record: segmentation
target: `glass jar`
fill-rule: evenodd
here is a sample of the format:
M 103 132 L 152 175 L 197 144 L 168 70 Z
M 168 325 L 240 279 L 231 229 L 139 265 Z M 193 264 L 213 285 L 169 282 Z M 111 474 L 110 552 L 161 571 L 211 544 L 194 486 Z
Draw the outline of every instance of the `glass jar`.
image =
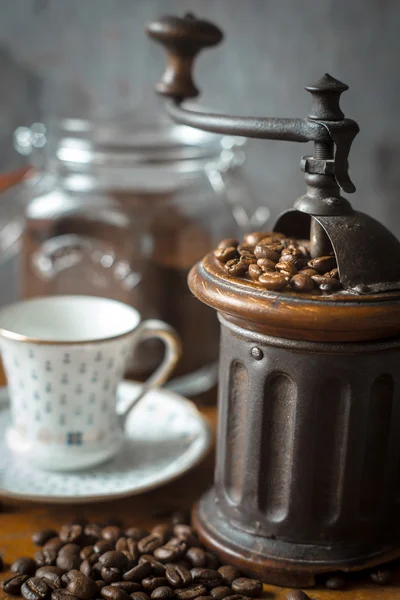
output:
M 53 294 L 85 294 L 106 296 L 132 304 L 146 318 L 160 318 L 174 326 L 182 337 L 184 354 L 170 387 L 188 395 L 197 394 L 215 385 L 219 333 L 214 311 L 196 301 L 189 292 L 186 281 L 189 269 L 223 237 L 241 235 L 245 230 L 262 227 L 269 215 L 268 208 L 255 208 L 242 168 L 244 160 L 243 140 L 204 133 L 188 127 L 174 124 L 165 118 L 153 119 L 135 118 L 131 116 L 111 121 L 91 121 L 75 119 L 52 120 L 46 127 L 36 125 L 34 131 L 21 128 L 16 132 L 16 143 L 20 151 L 27 153 L 33 145 L 32 163 L 40 166 L 38 176 L 23 184 L 19 192 L 21 204 L 26 206 L 21 248 L 20 273 L 23 297 Z M 129 375 L 142 380 L 160 359 L 162 351 L 154 341 L 134 357 Z

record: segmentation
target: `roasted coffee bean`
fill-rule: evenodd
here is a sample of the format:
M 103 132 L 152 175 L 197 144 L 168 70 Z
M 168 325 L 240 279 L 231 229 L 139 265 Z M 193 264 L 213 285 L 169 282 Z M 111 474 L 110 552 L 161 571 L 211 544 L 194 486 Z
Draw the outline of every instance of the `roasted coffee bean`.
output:
M 2 582 L 2 588 L 5 593 L 11 595 L 20 595 L 21 591 L 21 587 L 28 579 L 28 575 L 20 574 L 15 574 Z
M 67 553 L 65 554 L 59 554 L 56 561 L 56 565 L 62 569 L 66 571 L 75 570 L 79 569 L 81 562 L 80 557 L 79 559 L 79 554 L 71 553 Z
M 183 566 L 178 564 L 172 565 L 167 565 L 165 576 L 169 584 L 176 588 L 180 588 L 190 584 L 192 581 L 192 576 L 189 570 Z
M 90 556 L 94 554 L 93 545 L 89 545 L 82 548 L 82 550 L 80 552 L 80 558 L 83 560 L 85 560 Z
M 21 595 L 27 600 L 44 600 L 50 597 L 52 590 L 43 578 L 33 577 L 23 583 L 21 587 Z
M 257 260 L 257 266 L 261 268 L 262 272 L 267 272 L 276 270 L 275 269 L 275 264 L 274 262 L 267 258 L 261 258 Z
M 186 556 L 190 563 L 195 567 L 201 567 L 205 568 L 207 565 L 207 558 L 205 552 L 202 548 L 196 547 L 192 547 L 187 551 Z
M 305 268 L 304 268 L 299 271 L 300 274 L 308 275 L 307 276 L 311 277 L 315 275 L 318 275 L 318 271 L 316 271 L 315 269 Z
M 242 576 L 241 575 L 240 571 L 235 567 L 230 565 L 222 565 L 218 570 L 218 571 L 222 576 L 223 581 L 226 586 L 231 586 L 234 580 L 238 579 Z
M 164 545 L 172 534 L 172 528 L 170 524 L 160 524 L 155 526 L 151 529 L 151 535 L 158 535 L 163 542 Z
M 65 589 L 61 588 L 53 591 L 52 592 L 51 596 L 51 600 L 78 600 L 78 599 Z
M 101 533 L 103 539 L 109 542 L 114 543 L 121 537 L 123 537 L 123 532 L 121 528 L 117 526 L 113 525 L 109 525 L 109 526 L 103 528 L 102 533 L 102 535 Z
M 122 579 L 122 574 L 121 570 L 115 567 L 102 567 L 101 570 L 101 577 L 107 584 L 111 584 L 112 582 L 119 581 Z
M 133 559 L 137 560 L 139 556 L 138 543 L 134 540 L 128 537 L 121 537 L 116 541 L 115 549 L 120 552 L 127 552 Z
M 100 592 L 101 596 L 107 600 L 129 600 L 129 596 L 125 591 L 118 587 L 112 586 L 106 586 L 102 588 Z
M 148 577 L 143 579 L 141 583 L 143 588 L 147 591 L 151 592 L 158 587 L 165 586 L 169 585 L 168 584 L 168 580 L 164 577 Z
M 93 564 L 90 560 L 86 559 L 80 564 L 80 571 L 87 577 L 93 577 L 94 573 L 93 565 L 97 563 L 95 561 Z
M 50 565 L 55 565 L 57 557 L 57 551 L 50 549 L 43 549 L 35 553 L 34 558 L 36 562 L 37 567 L 45 566 Z
M 339 279 L 339 272 L 337 268 L 335 268 L 328 272 L 328 274 L 325 274 L 333 278 L 338 279 Z
M 32 558 L 23 556 L 18 558 L 12 563 L 11 568 L 11 572 L 30 576 L 34 575 L 37 567 L 35 560 Z
M 213 600 L 213 596 L 199 596 L 198 595 L 197 600 Z
M 101 533 L 102 529 L 100 525 L 96 523 L 88 523 L 84 528 L 84 535 L 87 537 L 99 539 L 101 537 Z
M 210 592 L 211 596 L 216 600 L 222 600 L 227 597 L 228 597 L 235 594 L 234 593 L 230 587 L 226 586 L 217 586 L 219 587 L 214 587 Z
M 96 597 L 99 591 L 97 586 L 95 582 L 90 578 L 83 575 L 81 577 L 77 577 L 72 579 L 69 583 L 67 588 L 70 593 L 82 600 L 90 600 Z
M 154 549 L 154 554 L 155 558 L 161 562 L 176 562 L 180 560 L 185 555 L 187 548 L 187 544 L 183 541 L 178 540 L 178 543 L 169 543 L 162 547 Z
M 268 272 L 264 273 L 260 277 L 258 281 L 262 286 L 268 290 L 275 291 L 280 290 L 287 286 L 289 281 L 289 277 L 278 272 L 274 271 L 275 272 Z
M 328 281 L 320 284 L 319 287 L 320 290 L 325 293 L 332 293 L 341 289 L 342 287 L 340 283 L 337 279 L 333 278 L 327 278 L 330 280 Z
M 92 576 L 97 579 L 101 579 L 101 571 L 103 567 L 102 566 L 100 562 L 96 562 L 92 567 Z
M 273 249 L 268 245 L 260 243 L 261 244 L 256 245 L 254 249 L 254 253 L 257 259 L 267 258 L 275 264 L 279 262 L 281 256 L 279 251 Z
M 303 591 L 298 589 L 293 589 L 288 592 L 286 596 L 286 600 L 310 600 L 308 595 Z
M 53 589 L 56 589 L 62 587 L 63 583 L 61 578 L 64 573 L 63 570 L 56 566 L 44 566 L 36 570 L 35 576 L 46 579 L 51 584 Z
M 310 260 L 307 262 L 308 267 L 316 270 L 322 274 L 333 269 L 337 268 L 336 260 L 334 256 L 320 256 L 322 257 L 317 257 Z
M 336 590 L 340 590 L 345 588 L 346 586 L 346 580 L 342 577 L 339 575 L 335 575 L 337 576 L 332 576 L 328 578 L 325 582 L 325 586 L 329 589 Z
M 261 242 L 261 240 L 268 240 L 264 243 L 269 243 L 269 239 L 273 243 L 280 240 L 281 234 L 276 234 L 272 232 L 249 232 L 244 237 L 244 243 L 251 246 L 254 246 Z
M 68 524 L 61 527 L 59 535 L 60 539 L 67 544 L 71 543 L 75 543 L 79 544 L 83 537 L 83 529 L 81 525 L 77 524 Z
M 130 595 L 130 596 L 132 599 L 133 600 L 150 600 L 150 596 L 144 592 L 140 591 L 139 592 L 135 592 Z
M 50 539 L 54 538 L 58 535 L 56 531 L 52 529 L 46 529 L 35 532 L 32 537 L 32 541 L 35 545 L 40 546 L 44 546 Z
M 239 257 L 238 251 L 237 251 L 236 247 L 232 246 L 229 246 L 225 248 L 218 248 L 214 251 L 214 255 L 220 262 L 224 263 L 228 262 L 228 261 Z
M 264 272 L 260 266 L 256 264 L 251 264 L 248 269 L 248 273 L 250 277 L 253 281 L 258 281 L 259 278 L 263 273 Z
M 59 537 L 53 537 L 47 542 L 45 544 L 42 549 L 43 550 L 54 550 L 58 553 L 65 544 Z
M 247 272 L 248 268 L 248 264 L 242 260 L 238 259 L 232 259 L 234 260 L 229 260 L 224 266 L 225 270 L 227 271 L 229 275 L 235 276 L 239 276 L 243 275 Z
M 388 569 L 382 568 L 379 568 L 372 570 L 369 574 L 370 579 L 375 583 L 381 585 L 387 585 L 391 582 L 392 578 L 392 572 Z
M 219 587 L 222 583 L 223 579 L 221 574 L 217 571 L 209 568 L 205 568 L 198 572 L 196 574 L 193 578 L 193 582 L 203 584 L 208 588 Z
M 103 554 L 114 549 L 113 545 L 111 542 L 101 539 L 94 544 L 93 549 L 97 554 Z
M 308 276 L 304 274 L 299 273 L 299 274 L 293 276 L 290 281 L 290 287 L 294 290 L 300 292 L 311 292 L 314 288 L 314 283 L 312 279 Z
M 138 527 L 129 527 L 125 532 L 125 536 L 132 539 L 136 541 L 139 541 L 143 538 L 148 536 L 149 532 L 146 530 L 142 528 Z
M 149 561 L 145 561 L 140 563 L 128 571 L 124 573 L 123 578 L 125 581 L 129 581 L 138 582 L 152 574 L 152 566 Z
M 175 591 L 176 596 L 181 600 L 193 600 L 199 596 L 207 595 L 207 590 L 205 586 L 201 584 L 194 584 L 184 588 L 177 588 Z
M 194 568 L 190 569 L 190 573 L 192 578 L 193 581 L 199 573 L 205 568 L 203 567 L 192 567 Z
M 229 596 L 229 600 L 249 600 L 249 598 L 250 597 L 239 594 L 234 594 L 231 596 Z
M 131 581 L 117 581 L 119 582 L 115 582 L 111 583 L 111 587 L 112 586 L 118 587 L 123 590 L 127 593 L 130 594 L 141 590 L 141 586 L 140 583 L 135 582 Z
M 234 580 L 232 584 L 232 588 L 236 593 L 247 596 L 251 597 L 255 597 L 259 596 L 262 592 L 263 588 L 261 581 L 248 578 L 244 577 L 239 578 Z
M 79 556 L 80 552 L 81 549 L 79 545 L 75 543 L 67 543 L 58 551 L 58 555 L 60 556 L 67 555 L 74 555 Z
M 138 543 L 138 547 L 139 551 L 143 554 L 147 554 L 153 552 L 158 548 L 162 546 L 162 541 L 158 535 L 151 534 L 141 539 Z
M 128 561 L 126 556 L 122 552 L 114 551 L 109 551 L 103 554 L 99 558 L 99 562 L 105 567 L 115 567 L 121 570 L 123 570 L 126 565 Z
M 173 589 L 167 586 L 161 586 L 153 590 L 151 594 L 151 598 L 155 600 L 169 600 L 173 598 L 175 598 L 175 593 Z
M 297 274 L 297 270 L 293 262 L 281 261 L 275 265 L 275 269 L 285 275 L 292 277 Z
M 232 246 L 237 247 L 238 245 L 238 241 L 233 238 L 227 238 L 222 240 L 221 240 L 218 245 L 218 248 L 222 249 L 228 247 Z
M 151 566 L 152 570 L 152 573 L 154 576 L 161 577 L 165 576 L 166 566 L 162 563 L 154 558 L 154 556 L 149 554 L 145 554 L 141 556 L 139 560 L 139 564 L 143 564 L 145 562 L 149 562 Z
M 200 543 L 198 538 L 193 530 L 190 526 L 182 524 L 174 526 L 173 532 L 175 536 L 179 539 L 183 540 L 188 544 L 188 548 L 193 547 L 199 547 Z

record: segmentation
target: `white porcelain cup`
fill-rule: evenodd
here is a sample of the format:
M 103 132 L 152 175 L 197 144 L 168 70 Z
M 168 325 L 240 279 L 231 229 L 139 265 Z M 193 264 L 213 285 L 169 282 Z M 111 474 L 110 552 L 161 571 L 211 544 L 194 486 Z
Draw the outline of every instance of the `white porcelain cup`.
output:
M 181 346 L 176 332 L 164 322 L 156 320 L 141 321 L 139 313 L 128 305 L 105 298 L 86 296 L 53 296 L 36 298 L 11 305 L 0 310 L 0 347 L 8 382 L 11 407 L 11 424 L 7 431 L 7 443 L 12 450 L 41 468 L 60 471 L 85 468 L 102 462 L 116 454 L 123 443 L 125 419 L 139 398 L 132 398 L 121 414 L 117 413 L 116 392 L 134 348 L 146 338 L 160 338 L 166 345 L 165 356 L 161 364 L 143 386 L 139 397 L 149 389 L 165 382 L 175 366 L 181 354 Z

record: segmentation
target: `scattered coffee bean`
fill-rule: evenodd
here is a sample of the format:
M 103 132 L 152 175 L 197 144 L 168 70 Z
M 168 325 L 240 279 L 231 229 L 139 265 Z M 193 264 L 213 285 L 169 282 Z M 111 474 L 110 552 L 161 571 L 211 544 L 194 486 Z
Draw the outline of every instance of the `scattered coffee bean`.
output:
M 205 586 L 201 584 L 195 584 L 189 586 L 185 588 L 177 588 L 175 591 L 176 596 L 181 600 L 193 600 L 199 596 L 207 595 L 207 590 Z
M 197 600 L 213 600 L 213 596 L 199 596 L 198 595 Z
M 145 554 L 141 556 L 139 560 L 139 564 L 143 564 L 145 562 L 149 562 L 151 566 L 153 576 L 161 577 L 165 576 L 166 566 L 162 563 L 154 558 L 154 556 L 149 554 Z
M 187 544 L 183 541 L 178 540 L 178 544 L 172 544 L 170 543 L 164 546 L 159 547 L 154 550 L 154 554 L 155 558 L 161 562 L 176 562 L 180 560 L 185 555 L 187 548 Z
M 75 570 L 79 569 L 81 562 L 79 555 L 75 554 L 59 554 L 56 561 L 56 565 L 62 569 L 66 571 Z
M 383 585 L 383 586 L 387 585 L 391 582 L 392 578 L 392 572 L 388 569 L 382 568 L 379 568 L 372 570 L 369 575 L 370 579 L 375 583 L 379 585 Z
M 237 247 L 238 245 L 238 241 L 233 238 L 227 238 L 222 240 L 221 240 L 218 245 L 219 250 L 220 249 L 223 249 L 232 246 Z
M 83 529 L 81 525 L 77 524 L 68 524 L 61 527 L 59 535 L 60 539 L 67 544 L 72 543 L 74 544 L 77 543 L 79 544 L 83 537 Z
M 82 600 L 90 600 L 96 597 L 99 591 L 95 581 L 86 576 L 82 575 L 82 577 L 77 577 L 72 579 L 69 583 L 67 588 L 70 593 Z
M 115 549 L 120 552 L 125 552 L 129 554 L 136 561 L 139 557 L 138 542 L 128 537 L 121 537 L 116 541 Z
M 180 588 L 190 584 L 192 581 L 192 576 L 189 570 L 183 566 L 177 564 L 175 565 L 167 565 L 165 576 L 171 586 L 175 588 Z
M 344 578 L 339 575 L 335 576 L 332 576 L 328 578 L 325 582 L 325 586 L 329 589 L 336 590 L 340 590 L 345 588 L 346 586 L 346 581 Z
M 115 543 L 118 539 L 124 535 L 123 532 L 120 527 L 114 525 L 110 525 L 108 526 L 103 528 L 102 533 L 102 538 L 107 541 L 111 543 Z
M 337 267 L 336 260 L 334 256 L 324 256 L 320 257 L 317 257 L 307 262 L 308 267 L 316 270 L 322 274 L 332 270 Z
M 59 552 L 61 548 L 65 546 L 65 543 L 57 536 L 52 538 L 47 542 L 46 542 L 42 549 L 43 550 L 54 550 L 58 553 Z
M 151 598 L 155 600 L 169 600 L 173 598 L 175 598 L 175 593 L 173 589 L 167 586 L 161 586 L 153 590 L 151 594 Z
M 115 567 L 121 570 L 123 570 L 127 563 L 127 558 L 122 552 L 114 551 L 109 551 L 103 554 L 99 558 L 99 562 L 105 567 Z
M 96 556 L 95 558 L 95 562 L 93 563 L 88 559 L 86 559 L 81 563 L 80 568 L 80 572 L 84 574 L 85 576 L 89 577 L 93 577 L 94 571 L 93 567 L 96 562 Z
M 217 556 L 214 553 L 206 551 L 206 564 L 207 568 L 215 570 L 218 570 L 221 565 L 220 561 L 219 561 Z
M 32 541 L 35 545 L 39 546 L 43 546 L 51 539 L 57 537 L 57 533 L 55 530 L 51 529 L 45 529 L 34 533 L 32 537 Z
M 207 566 L 207 558 L 205 552 L 202 548 L 196 547 L 192 547 L 187 551 L 186 556 L 190 563 L 195 567 L 201 567 L 203 568 Z
M 94 544 L 93 549 L 95 553 L 99 554 L 103 554 L 108 551 L 110 551 L 114 549 L 113 544 L 108 541 L 101 539 Z
M 140 591 L 139 592 L 135 592 L 130 595 L 130 596 L 132 599 L 133 600 L 150 600 L 150 596 L 144 592 Z
M 115 567 L 102 567 L 101 570 L 101 577 L 107 584 L 111 584 L 113 582 L 120 581 L 122 578 L 122 574 L 121 570 Z
M 84 528 L 84 535 L 87 537 L 98 539 L 101 537 L 101 531 L 102 529 L 99 524 L 95 523 L 88 523 Z
M 111 586 L 114 586 L 119 588 L 126 592 L 128 594 L 130 594 L 134 592 L 141 591 L 141 587 L 140 583 L 135 582 L 131 581 L 117 581 L 119 582 L 115 582 L 111 583 Z
M 143 554 L 147 554 L 153 552 L 158 548 L 162 546 L 162 541 L 158 535 L 151 534 L 141 539 L 138 543 L 138 547 L 139 551 Z
M 48 582 L 51 584 L 53 589 L 57 589 L 62 587 L 62 580 L 61 578 L 63 574 L 63 570 L 55 566 L 44 566 L 36 570 L 35 576 L 40 578 L 44 578 Z
M 132 539 L 136 541 L 140 541 L 143 538 L 148 536 L 149 532 L 146 530 L 142 528 L 138 527 L 131 527 L 126 530 L 125 531 L 125 536 Z
M 99 579 L 100 580 L 96 580 L 95 582 L 99 590 L 100 590 L 107 585 L 103 580 Z M 112 583 L 111 585 L 113 585 Z
M 289 277 L 280 273 L 275 271 L 263 273 L 260 277 L 258 281 L 262 286 L 268 290 L 275 291 L 283 289 L 287 285 L 289 281 Z
M 66 589 L 61 588 L 53 591 L 51 595 L 51 600 L 79 600 L 74 596 Z
M 208 588 L 219 587 L 222 583 L 223 579 L 221 574 L 217 571 L 209 568 L 205 568 L 198 572 L 196 574 L 193 578 L 193 582 L 203 584 Z
M 85 560 L 90 556 L 95 554 L 93 549 L 93 545 L 89 545 L 82 548 L 82 550 L 80 552 L 80 556 L 81 560 Z
M 248 578 L 244 577 L 240 577 L 242 578 L 235 579 L 232 584 L 232 588 L 236 593 L 245 595 L 251 597 L 255 597 L 259 596 L 262 592 L 263 588 L 261 581 Z
M 101 596 L 107 600 L 129 600 L 129 596 L 125 591 L 120 588 L 113 586 L 106 586 L 102 588 L 100 592 Z
M 163 542 L 164 545 L 172 535 L 172 529 L 171 525 L 168 523 L 166 524 L 161 524 L 157 525 L 152 528 L 150 533 L 153 535 L 158 535 Z
M 298 589 L 293 589 L 288 592 L 286 596 L 286 600 L 310 600 L 308 595 L 303 591 Z
M 58 551 L 58 555 L 60 556 L 67 555 L 74 555 L 79 556 L 80 552 L 81 549 L 79 545 L 75 543 L 67 543 Z
M 138 582 L 151 575 L 152 571 L 152 567 L 150 561 L 145 561 L 141 563 L 124 573 L 123 578 L 126 581 Z
M 235 276 L 239 276 L 243 275 L 247 272 L 248 268 L 249 265 L 245 262 L 239 259 L 233 259 L 225 263 L 225 269 L 228 273 L 230 275 Z
M 5 593 L 11 595 L 20 595 L 21 591 L 21 587 L 28 579 L 28 575 L 22 574 L 15 574 L 2 582 L 2 588 Z
M 42 550 L 35 553 L 34 558 L 36 562 L 37 567 L 51 565 L 55 565 L 57 557 L 57 552 L 52 549 L 47 549 L 43 548 Z
M 33 577 L 23 583 L 21 587 L 21 595 L 27 600 L 45 600 L 49 598 L 51 594 L 52 590 L 43 578 Z
M 215 257 L 221 262 L 224 263 L 239 257 L 239 255 L 236 247 L 232 246 L 229 246 L 225 248 L 217 248 L 214 252 Z
M 33 558 L 23 556 L 23 557 L 18 558 L 12 563 L 11 568 L 11 572 L 30 576 L 34 575 L 37 567 L 36 562 Z
M 310 276 L 300 273 L 293 276 L 290 281 L 290 287 L 296 291 L 301 292 L 311 292 L 314 288 L 314 283 Z
M 166 578 L 164 577 L 148 577 L 143 579 L 141 583 L 143 588 L 147 589 L 146 590 L 151 592 L 158 587 L 167 586 L 168 582 Z
M 235 567 L 230 565 L 222 565 L 218 570 L 218 571 L 222 576 L 223 583 L 227 586 L 231 586 L 234 580 L 238 579 L 242 576 L 241 575 L 240 571 Z
M 210 593 L 212 597 L 216 600 L 222 600 L 227 597 L 234 595 L 234 593 L 230 587 L 226 586 L 219 586 L 214 588 L 213 588 Z

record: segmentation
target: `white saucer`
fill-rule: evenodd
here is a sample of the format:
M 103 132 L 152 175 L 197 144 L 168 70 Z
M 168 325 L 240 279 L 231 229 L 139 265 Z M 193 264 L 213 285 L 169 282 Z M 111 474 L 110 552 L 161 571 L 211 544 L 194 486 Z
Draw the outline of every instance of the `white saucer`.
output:
M 191 468 L 203 458 L 211 446 L 212 436 L 210 428 L 193 403 L 170 391 L 160 389 L 149 392 L 132 412 L 126 423 L 126 440 L 119 454 L 107 462 L 85 471 L 57 473 L 41 471 L 12 454 L 5 442 L 5 433 L 9 419 L 7 388 L 0 388 L 0 497 L 54 503 L 77 503 L 106 500 L 142 493 L 173 480 Z M 119 400 L 122 404 L 136 395 L 139 383 L 124 381 L 118 389 Z

